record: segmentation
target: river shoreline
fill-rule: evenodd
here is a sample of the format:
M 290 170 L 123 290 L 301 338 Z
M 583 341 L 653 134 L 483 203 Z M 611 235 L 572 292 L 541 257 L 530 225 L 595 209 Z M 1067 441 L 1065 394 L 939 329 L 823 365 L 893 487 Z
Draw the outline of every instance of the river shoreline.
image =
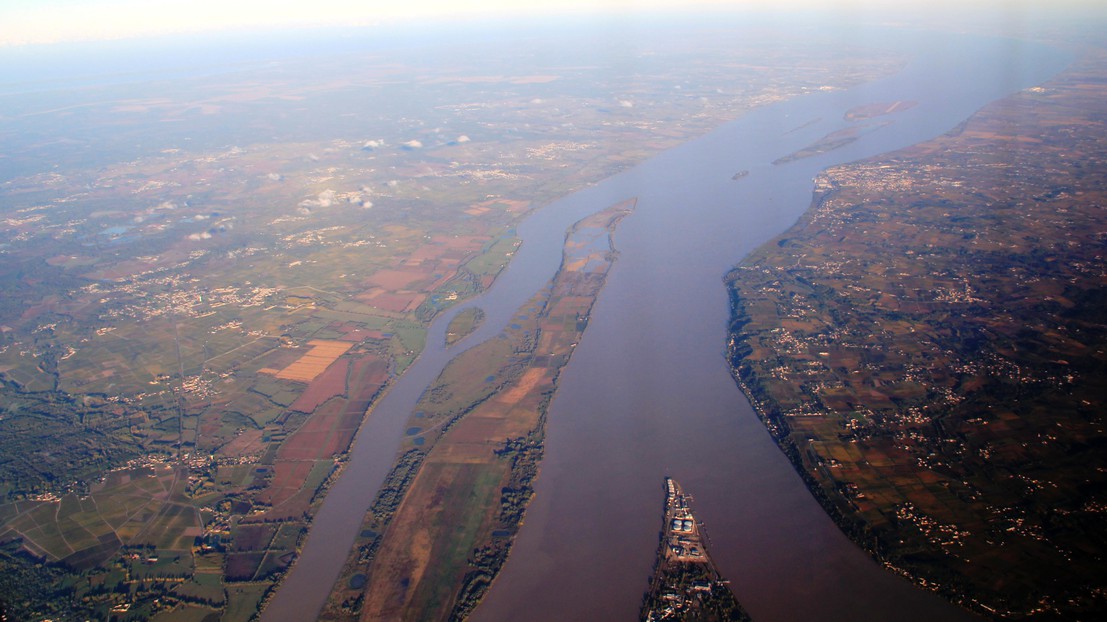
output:
M 1088 232 L 1099 230 L 1102 175 L 1065 165 L 1072 154 L 1088 162 L 1102 161 L 1103 141 L 1095 131 L 1077 140 L 1073 128 L 1099 127 L 1104 51 L 1092 48 L 1065 71 L 1044 82 L 983 107 L 948 133 L 906 148 L 821 172 L 810 206 L 795 225 L 764 244 L 729 272 L 730 322 L 727 355 L 730 372 L 779 449 L 838 528 L 886 569 L 975 613 L 992 617 L 1080 617 L 1102 609 L 1102 601 L 1083 582 L 1098 571 L 1102 544 L 1087 497 L 1101 468 L 1094 447 L 1103 430 L 1086 424 L 1084 410 L 1103 398 L 1092 377 L 1099 364 L 1078 350 L 1050 355 L 1057 345 L 1039 346 L 1038 332 L 1082 334 L 1081 348 L 1097 343 L 1097 335 L 1067 326 L 1072 319 L 1025 295 L 1023 283 L 1063 291 L 1084 317 L 1101 311 L 1085 292 L 1101 289 L 1102 281 L 1074 270 L 1099 247 Z M 1051 482 L 1048 497 L 1035 488 L 1013 489 L 1006 482 L 1028 479 L 1027 473 Z M 982 175 L 981 169 L 996 166 L 995 152 L 1010 177 Z M 958 295 L 927 295 L 952 278 Z M 1066 239 L 1064 254 L 1046 254 L 1039 249 Z M 1067 382 L 1054 384 L 1041 381 L 1052 373 L 1057 364 Z M 1023 257 L 1048 256 L 1048 260 L 1023 262 Z M 996 447 L 1020 447 L 1010 455 Z
M 464 618 L 477 606 L 507 560 L 530 501 L 543 452 L 547 409 L 557 390 L 559 375 L 587 327 L 590 311 L 618 254 L 612 239 L 617 224 L 634 210 L 634 198 L 577 221 L 565 234 L 563 259 L 553 279 L 516 312 L 512 322 L 500 335 L 466 350 L 449 362 L 421 398 L 408 420 L 401 458 L 361 524 L 360 533 L 319 619 L 328 620 L 386 619 L 401 615 L 423 618 Z
M 962 610 L 885 572 L 845 536 L 812 497 L 735 384 L 723 354 L 729 306 L 718 278 L 748 253 L 792 224 L 810 204 L 810 179 L 827 166 L 897 149 L 946 132 L 981 106 L 1027 84 L 1002 82 L 946 93 L 961 82 L 981 86 L 980 75 L 1001 59 L 1005 48 L 994 40 L 914 35 L 912 42 L 878 32 L 875 39 L 930 54 L 897 76 L 840 92 L 822 92 L 755 110 L 739 120 L 544 208 L 519 226 L 524 246 L 487 295 L 475 300 L 490 316 L 466 342 L 490 337 L 559 264 L 561 242 L 548 234 L 628 196 L 639 196 L 637 212 L 619 227 L 620 257 L 593 312 L 588 331 L 562 375 L 557 399 L 551 404 L 540 478 L 512 554 L 473 619 L 598 617 L 623 618 L 635 615 L 651 560 L 656 528 L 648 510 L 656 501 L 654 479 L 670 472 L 696 491 L 702 516 L 711 524 L 719 568 L 743 591 L 736 595 L 755 618 L 766 620 L 819 616 L 831 619 L 878 620 L 903 611 L 908 619 L 959 618 Z M 381 464 L 370 464 L 372 452 L 389 452 L 390 443 L 402 437 L 407 412 L 451 353 L 434 351 L 423 354 L 384 400 L 404 418 L 368 417 L 372 435 L 359 435 L 349 470 L 329 496 L 353 533 L 365 511 L 358 509 L 356 480 L 377 481 Z M 774 167 L 771 162 L 844 128 L 843 113 L 861 104 L 904 99 L 919 101 L 919 105 L 895 114 L 895 122 L 836 150 Z M 749 170 L 740 183 L 733 181 L 734 171 Z M 587 555 L 590 564 L 573 563 Z
M 621 257 L 550 412 L 546 453 L 531 510 L 512 557 L 473 620 L 509 620 L 537 610 L 540 621 L 580 617 L 631 618 L 642 588 L 634 568 L 647 575 L 655 560 L 641 552 L 656 541 L 656 524 L 642 518 L 654 502 L 650 478 L 671 475 L 696 492 L 699 512 L 711 528 L 714 555 L 722 573 L 733 580 L 737 598 L 756 620 L 788 620 L 812 617 L 837 620 L 929 619 L 973 619 L 969 611 L 888 571 L 847 537 L 808 488 L 735 382 L 725 351 L 730 307 L 721 277 L 741 259 L 791 226 L 812 205 L 812 180 L 826 167 L 894 151 L 944 134 L 987 103 L 1047 79 L 1061 68 L 1065 56 L 1043 46 L 1035 49 L 1044 59 L 1037 74 L 1020 76 L 1020 82 L 991 84 L 979 78 L 1003 60 L 1007 42 L 953 37 L 940 43 L 922 37 L 904 44 L 932 50 L 895 77 L 837 94 L 818 94 L 755 112 L 714 134 L 667 153 L 636 170 L 632 180 L 609 180 L 609 184 L 640 195 L 639 211 L 620 228 Z M 918 105 L 893 112 L 882 126 L 839 148 L 775 166 L 770 164 L 848 126 L 844 113 L 859 106 L 884 101 L 918 101 Z M 947 91 L 961 80 L 989 89 Z M 733 179 L 735 170 L 750 171 L 738 184 Z M 571 560 L 589 558 L 583 569 Z M 560 569 L 574 566 L 572 577 Z

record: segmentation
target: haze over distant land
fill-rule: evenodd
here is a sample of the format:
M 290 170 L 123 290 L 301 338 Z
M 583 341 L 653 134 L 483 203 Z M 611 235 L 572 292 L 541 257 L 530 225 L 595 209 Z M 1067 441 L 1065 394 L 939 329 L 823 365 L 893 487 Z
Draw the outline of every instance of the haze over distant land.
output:
M 639 16 L 618 22 L 569 18 L 469 24 L 463 30 L 425 21 L 387 29 L 348 28 L 229 36 L 221 34 L 10 47 L 0 52 L 0 158 L 0 578 L 0 604 L 19 603 L 15 618 L 50 617 L 79 608 L 93 618 L 123 607 L 136 620 L 177 608 L 247 619 L 290 564 L 311 515 L 367 410 L 436 338 L 427 330 L 435 316 L 491 287 L 519 246 L 516 229 L 524 215 L 768 104 L 816 92 L 831 92 L 894 73 L 905 59 L 821 35 L 814 26 Z M 559 249 L 569 222 L 545 229 Z M 396 443 L 378 452 L 388 472 Z M 325 598 L 331 585 L 325 581 L 307 592 Z M 489 309 L 488 331 L 504 327 Z M 365 507 L 348 512 L 357 524 Z M 376 487 L 357 485 L 370 498 Z
M 827 13 L 859 19 L 871 19 L 878 14 L 939 22 L 951 28 L 956 21 L 979 16 L 1008 28 L 1026 27 L 1050 15 L 1080 14 L 1103 11 L 1102 3 L 1095 0 L 988 0 L 967 3 L 950 0 L 892 2 L 888 0 L 536 0 L 521 3 L 510 0 L 415 0 L 400 3 L 377 0 L 319 0 L 315 2 L 273 2 L 266 0 L 173 0 L 146 2 L 139 0 L 11 0 L 0 5 L 0 46 L 122 39 L 215 32 L 262 32 L 279 29 L 342 26 L 376 26 L 395 22 L 425 20 L 472 20 L 556 14 L 583 16 L 610 13 L 624 16 L 655 11 L 691 12 L 752 10 L 784 15 L 792 13 Z
M 634 619 L 656 552 L 662 477 L 686 484 L 707 527 L 680 526 L 710 541 L 711 558 L 743 609 L 760 622 L 805 619 L 919 622 L 968 618 L 965 608 L 1042 616 L 1107 610 L 1104 428 L 1107 284 L 1102 262 L 1107 184 L 1107 31 L 1100 1 L 541 0 L 518 6 L 506 0 L 315 0 L 0 0 L 0 618 L 267 621 L 402 619 Z M 688 595 L 715 588 L 685 572 L 663 583 Z

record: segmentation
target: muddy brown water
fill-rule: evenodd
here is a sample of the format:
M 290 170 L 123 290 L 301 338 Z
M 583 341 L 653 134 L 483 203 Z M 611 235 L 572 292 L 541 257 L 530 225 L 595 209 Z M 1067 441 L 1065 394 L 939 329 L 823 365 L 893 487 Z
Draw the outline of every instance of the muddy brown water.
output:
M 451 348 L 444 347 L 444 330 L 456 308 L 434 322 L 425 352 L 384 397 L 361 427 L 346 470 L 322 503 L 301 556 L 262 616 L 266 622 L 315 618 L 343 564 L 363 516 L 389 469 L 414 402 L 452 355 L 499 332 L 515 311 L 557 270 L 565 230 L 578 219 L 633 196 L 639 207 L 614 234 L 620 254 L 594 309 L 591 323 L 564 373 L 549 414 L 546 450 L 533 501 L 507 564 L 473 618 L 477 620 L 635 620 L 651 569 L 660 527 L 663 476 L 674 476 L 694 498 L 698 517 L 705 522 L 712 555 L 742 604 L 756 620 L 950 620 L 971 618 L 966 612 L 884 570 L 837 530 L 768 435 L 729 375 L 724 355 L 729 307 L 722 276 L 748 253 L 790 226 L 809 207 L 813 177 L 823 168 L 915 144 L 952 129 L 985 104 L 1048 79 L 1063 68 L 1069 57 L 1053 48 L 1005 40 L 873 30 L 868 40 L 912 52 L 915 60 L 895 76 L 844 91 L 813 94 L 759 109 L 709 134 L 539 210 L 518 227 L 524 245 L 492 288 L 474 302 L 488 313 L 479 330 Z M 857 105 L 900 100 L 918 101 L 918 105 L 881 119 L 893 122 L 829 153 L 776 166 L 769 163 L 849 126 L 843 114 Z

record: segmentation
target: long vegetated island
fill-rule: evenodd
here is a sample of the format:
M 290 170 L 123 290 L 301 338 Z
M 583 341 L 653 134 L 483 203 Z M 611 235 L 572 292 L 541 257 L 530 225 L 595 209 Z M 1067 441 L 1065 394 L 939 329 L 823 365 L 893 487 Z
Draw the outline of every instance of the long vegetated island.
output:
M 73 85 L 47 79 L 1 91 L 0 295 L 0 614 L 16 619 L 249 620 L 288 568 L 366 413 L 423 350 L 428 326 L 443 310 L 490 288 L 519 245 L 513 229 L 529 212 L 764 104 L 889 76 L 903 57 L 784 27 L 735 35 L 733 23 L 694 27 L 674 23 L 628 42 L 607 28 L 570 41 L 541 32 L 446 40 L 416 32 L 396 47 L 334 43 L 330 34 L 302 44 L 314 54 L 191 67 L 194 45 L 182 45 L 173 78 L 114 65 Z M 947 136 L 892 155 L 826 171 L 809 215 L 730 274 L 734 315 L 730 354 L 735 374 L 778 442 L 843 529 L 891 568 L 978 611 L 1003 616 L 1089 615 L 1105 608 L 1104 344 L 1107 328 L 1102 199 L 1107 191 L 1107 54 L 1097 51 L 1055 81 L 993 105 Z M 495 338 L 459 356 L 425 393 L 322 616 L 334 620 L 463 617 L 476 605 L 503 563 L 522 518 L 542 450 L 545 407 L 614 260 L 610 232 L 634 204 L 630 200 L 580 222 L 567 237 L 562 270 Z M 795 160 L 859 141 L 864 131 L 827 136 Z M 448 329 L 458 341 L 482 320 L 474 310 Z M 911 106 L 897 101 L 854 111 L 862 120 Z
M 1107 610 L 1107 460 L 1104 409 L 1107 398 L 1107 274 L 1103 271 L 1107 223 L 1107 53 L 1097 47 L 1055 80 L 989 105 L 949 134 L 892 154 L 827 170 L 819 176 L 813 206 L 797 225 L 751 255 L 727 277 L 734 303 L 730 354 L 735 375 L 773 435 L 817 497 L 848 534 L 891 569 L 978 612 L 1002 618 L 1081 619 Z
M 453 39 L 413 32 L 390 47 L 372 31 L 289 39 L 287 50 L 314 49 L 313 55 L 235 62 L 236 46 L 216 70 L 194 66 L 194 46 L 158 47 L 149 58 L 185 68 L 171 80 L 139 70 L 101 80 L 89 74 L 78 89 L 48 78 L 3 94 L 4 167 L 0 175 L 0 543 L 0 610 L 15 618 L 250 619 L 292 562 L 328 483 L 341 468 L 356 429 L 377 399 L 423 350 L 427 326 L 439 312 L 488 288 L 518 247 L 513 227 L 532 209 L 708 131 L 751 108 L 808 92 L 849 86 L 895 71 L 903 59 L 807 38 L 762 37 L 738 43 L 727 28 L 669 28 L 634 44 L 583 33 L 574 45 L 547 32 Z M 449 442 L 473 424 L 449 426 L 453 412 L 476 399 L 454 389 L 456 365 L 430 394 L 393 475 L 419 496 L 425 481 L 473 478 L 488 497 L 472 509 L 471 538 L 425 582 L 436 595 L 462 586 L 461 611 L 479 596 L 520 513 L 540 428 L 533 419 L 502 431 L 469 468 L 438 458 L 466 446 Z M 526 374 L 513 358 L 538 346 L 510 327 L 507 336 L 476 351 L 489 356 L 476 367 L 492 370 L 472 385 L 499 400 L 531 394 L 560 363 L 564 351 L 542 353 Z M 398 558 L 377 505 L 367 530 L 384 533 L 377 559 Z M 335 593 L 390 577 L 357 571 Z M 88 59 L 107 53 L 107 73 L 146 53 L 117 58 L 93 45 Z M 559 315 L 566 325 L 542 333 L 567 335 L 581 328 Z M 454 574 L 480 549 L 473 574 Z M 462 334 L 479 320 L 474 314 L 453 327 Z M 329 611 L 351 611 L 344 594 Z M 534 333 L 539 315 L 518 322 Z M 360 607 L 391 607 L 391 602 L 365 601 Z
M 520 309 L 501 335 L 474 347 L 453 359 L 416 405 L 398 463 L 365 518 L 358 540 L 321 618 L 327 620 L 462 620 L 475 607 L 504 563 L 533 491 L 532 483 L 542 456 L 546 412 L 562 368 L 567 364 L 588 323 L 591 310 L 616 256 L 612 235 L 619 222 L 635 208 L 632 198 L 576 223 L 566 237 L 562 265 L 551 283 Z

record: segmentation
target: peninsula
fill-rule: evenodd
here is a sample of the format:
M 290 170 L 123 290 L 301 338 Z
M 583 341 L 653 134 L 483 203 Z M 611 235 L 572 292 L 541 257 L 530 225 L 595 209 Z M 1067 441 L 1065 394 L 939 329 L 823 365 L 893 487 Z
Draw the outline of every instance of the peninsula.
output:
M 420 25 L 381 41 L 372 29 L 342 32 L 308 29 L 248 41 L 228 32 L 205 43 L 206 54 L 177 36 L 159 40 L 157 54 L 132 40 L 99 54 L 80 46 L 39 57 L 35 69 L 5 82 L 0 175 L 0 484 L 0 610 L 15 619 L 252 619 L 301 564 L 305 535 L 349 463 L 354 435 L 425 350 L 428 328 L 439 314 L 488 290 L 520 248 L 515 226 L 560 197 L 595 184 L 752 110 L 820 88 L 842 88 L 894 73 L 904 58 L 810 43 L 801 34 L 767 41 L 733 36 L 737 23 L 665 24 L 644 57 L 635 45 L 617 45 L 596 56 L 590 32 L 532 31 L 526 20 L 492 27 L 467 24 L 456 40 L 394 45 L 427 36 Z M 457 338 L 479 322 L 474 311 L 451 328 Z
M 644 599 L 640 618 L 647 622 L 698 620 L 704 622 L 747 621 L 751 619 L 737 601 L 708 554 L 706 536 L 702 524 L 695 519 L 690 506 L 691 498 L 674 479 L 665 478 L 666 497 L 663 528 L 653 577 Z

